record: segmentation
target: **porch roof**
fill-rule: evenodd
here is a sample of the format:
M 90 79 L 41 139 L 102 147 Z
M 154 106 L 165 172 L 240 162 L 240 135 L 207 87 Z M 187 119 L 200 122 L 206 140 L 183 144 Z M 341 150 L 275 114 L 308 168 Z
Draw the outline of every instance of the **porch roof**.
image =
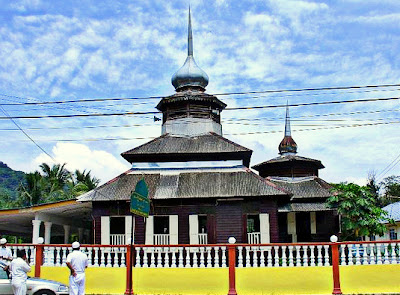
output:
M 326 182 L 320 178 L 315 176 L 308 177 L 297 177 L 293 178 L 285 177 L 267 177 L 267 179 L 278 186 L 283 188 L 288 191 L 292 194 L 292 201 L 299 200 L 314 199 L 316 198 L 321 199 L 325 199 L 333 195 L 331 192 L 331 186 Z
M 331 211 L 335 210 L 335 209 L 328 207 L 326 203 L 322 202 L 316 202 L 314 203 L 292 203 L 283 205 L 278 208 L 278 212 L 284 213 L 285 212 L 307 212 L 326 211 Z
M 242 166 L 237 167 L 219 168 L 187 169 L 161 169 L 137 170 L 131 169 L 105 184 L 79 197 L 78 200 L 83 202 L 88 201 L 99 201 L 130 200 L 131 193 L 135 188 L 136 183 L 142 178 L 144 178 L 149 188 L 149 199 L 216 198 L 244 197 L 259 196 L 264 196 L 268 197 L 277 196 L 290 196 L 290 193 L 268 180 L 264 179 L 253 172 L 249 168 Z
M 55 224 L 68 225 L 85 228 L 85 225 L 90 225 L 92 205 L 91 203 L 81 203 L 74 200 L 68 200 L 66 201 L 61 201 L 53 203 L 43 204 L 17 209 L 6 209 L 0 210 L 0 230 L 2 234 L 27 234 L 31 235 L 32 231 L 32 221 L 36 218 L 43 221 L 51 221 Z

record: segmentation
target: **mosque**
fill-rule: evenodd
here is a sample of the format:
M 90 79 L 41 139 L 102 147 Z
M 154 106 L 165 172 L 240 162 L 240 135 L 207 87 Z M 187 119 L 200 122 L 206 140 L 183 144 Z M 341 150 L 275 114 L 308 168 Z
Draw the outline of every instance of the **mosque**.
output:
M 135 244 L 203 244 L 226 243 L 231 235 L 240 243 L 311 242 L 328 241 L 331 234 L 339 234 L 339 217 L 336 211 L 326 206 L 325 201 L 331 194 L 329 184 L 318 177 L 318 170 L 324 168 L 321 161 L 297 155 L 297 146 L 291 135 L 289 112 L 287 107 L 284 138 L 279 145 L 279 156 L 250 167 L 251 150 L 224 137 L 222 132 L 221 113 L 227 105 L 215 96 L 206 93 L 209 77 L 196 63 L 194 58 L 191 20 L 189 11 L 188 34 L 188 55 L 183 65 L 171 78 L 176 91 L 173 95 L 162 98 L 156 107 L 162 114 L 162 127 L 161 136 L 121 154 L 123 158 L 132 164 L 132 168 L 97 188 L 81 196 L 76 200 L 47 204 L 25 209 L 0 211 L 0 231 L 5 232 L 32 235 L 32 242 L 36 243 L 39 236 L 44 236 L 46 244 L 63 239 L 66 243 L 71 233 L 76 232 L 80 240 L 87 243 L 108 245 L 126 244 L 131 235 L 131 227 Z M 149 197 L 151 201 L 150 216 L 146 218 L 131 215 L 129 211 L 131 193 L 138 181 L 144 178 L 149 188 Z

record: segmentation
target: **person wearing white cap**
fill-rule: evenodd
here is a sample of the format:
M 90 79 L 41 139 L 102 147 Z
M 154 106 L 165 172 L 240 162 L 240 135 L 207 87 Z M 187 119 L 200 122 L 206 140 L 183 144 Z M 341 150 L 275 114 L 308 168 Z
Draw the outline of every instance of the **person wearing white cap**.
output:
M 70 295 L 85 295 L 85 270 L 88 265 L 88 260 L 87 255 L 80 251 L 80 243 L 76 241 L 72 243 L 73 251 L 68 254 L 66 262 L 67 265 L 70 270 L 69 285 L 70 283 Z
M 17 252 L 17 258 L 13 260 L 9 266 L 12 276 L 11 282 L 13 293 L 15 295 L 26 295 L 27 291 L 26 281 L 27 279 L 27 273 L 31 271 L 31 268 L 27 262 L 26 251 L 22 249 L 18 249 Z
M 1 238 L 0 241 L 0 246 L 1 244 L 0 251 L 0 263 L 3 268 L 6 268 L 10 263 L 13 259 L 11 249 L 6 246 L 7 242 L 8 241 L 4 238 Z M 8 270 L 6 270 L 7 272 L 7 274 L 9 274 Z

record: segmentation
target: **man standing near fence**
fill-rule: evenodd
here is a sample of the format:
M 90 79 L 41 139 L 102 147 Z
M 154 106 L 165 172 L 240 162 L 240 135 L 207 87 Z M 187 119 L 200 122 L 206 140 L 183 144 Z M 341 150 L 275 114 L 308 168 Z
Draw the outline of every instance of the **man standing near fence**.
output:
M 15 295 L 26 295 L 27 291 L 26 281 L 27 279 L 27 273 L 31 271 L 31 268 L 28 263 L 25 250 L 21 249 L 17 249 L 17 258 L 13 260 L 9 266 L 11 273 L 12 278 L 11 281 L 13 293 Z
M 67 258 L 66 263 L 71 273 L 69 279 L 70 291 L 70 295 L 85 295 L 85 270 L 88 265 L 88 260 L 87 255 L 80 251 L 80 243 L 76 241 L 72 243 L 73 251 L 68 254 Z

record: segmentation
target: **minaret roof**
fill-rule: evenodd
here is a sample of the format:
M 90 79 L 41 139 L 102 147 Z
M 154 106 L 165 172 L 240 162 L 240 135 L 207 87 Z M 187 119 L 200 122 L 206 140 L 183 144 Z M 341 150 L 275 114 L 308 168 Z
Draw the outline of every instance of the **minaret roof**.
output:
M 291 135 L 291 129 L 290 124 L 289 109 L 288 105 L 287 103 L 286 109 L 285 130 L 284 138 L 283 139 L 280 143 L 278 148 L 279 150 L 279 154 L 283 155 L 290 154 L 296 154 L 297 152 L 297 145 Z
M 197 65 L 193 56 L 193 41 L 192 32 L 191 19 L 190 6 L 189 8 L 188 31 L 188 55 L 184 64 L 172 77 L 171 81 L 173 86 L 175 87 L 176 91 L 181 91 L 189 87 L 193 87 L 198 88 L 203 91 L 208 84 L 209 79 L 207 74 Z

